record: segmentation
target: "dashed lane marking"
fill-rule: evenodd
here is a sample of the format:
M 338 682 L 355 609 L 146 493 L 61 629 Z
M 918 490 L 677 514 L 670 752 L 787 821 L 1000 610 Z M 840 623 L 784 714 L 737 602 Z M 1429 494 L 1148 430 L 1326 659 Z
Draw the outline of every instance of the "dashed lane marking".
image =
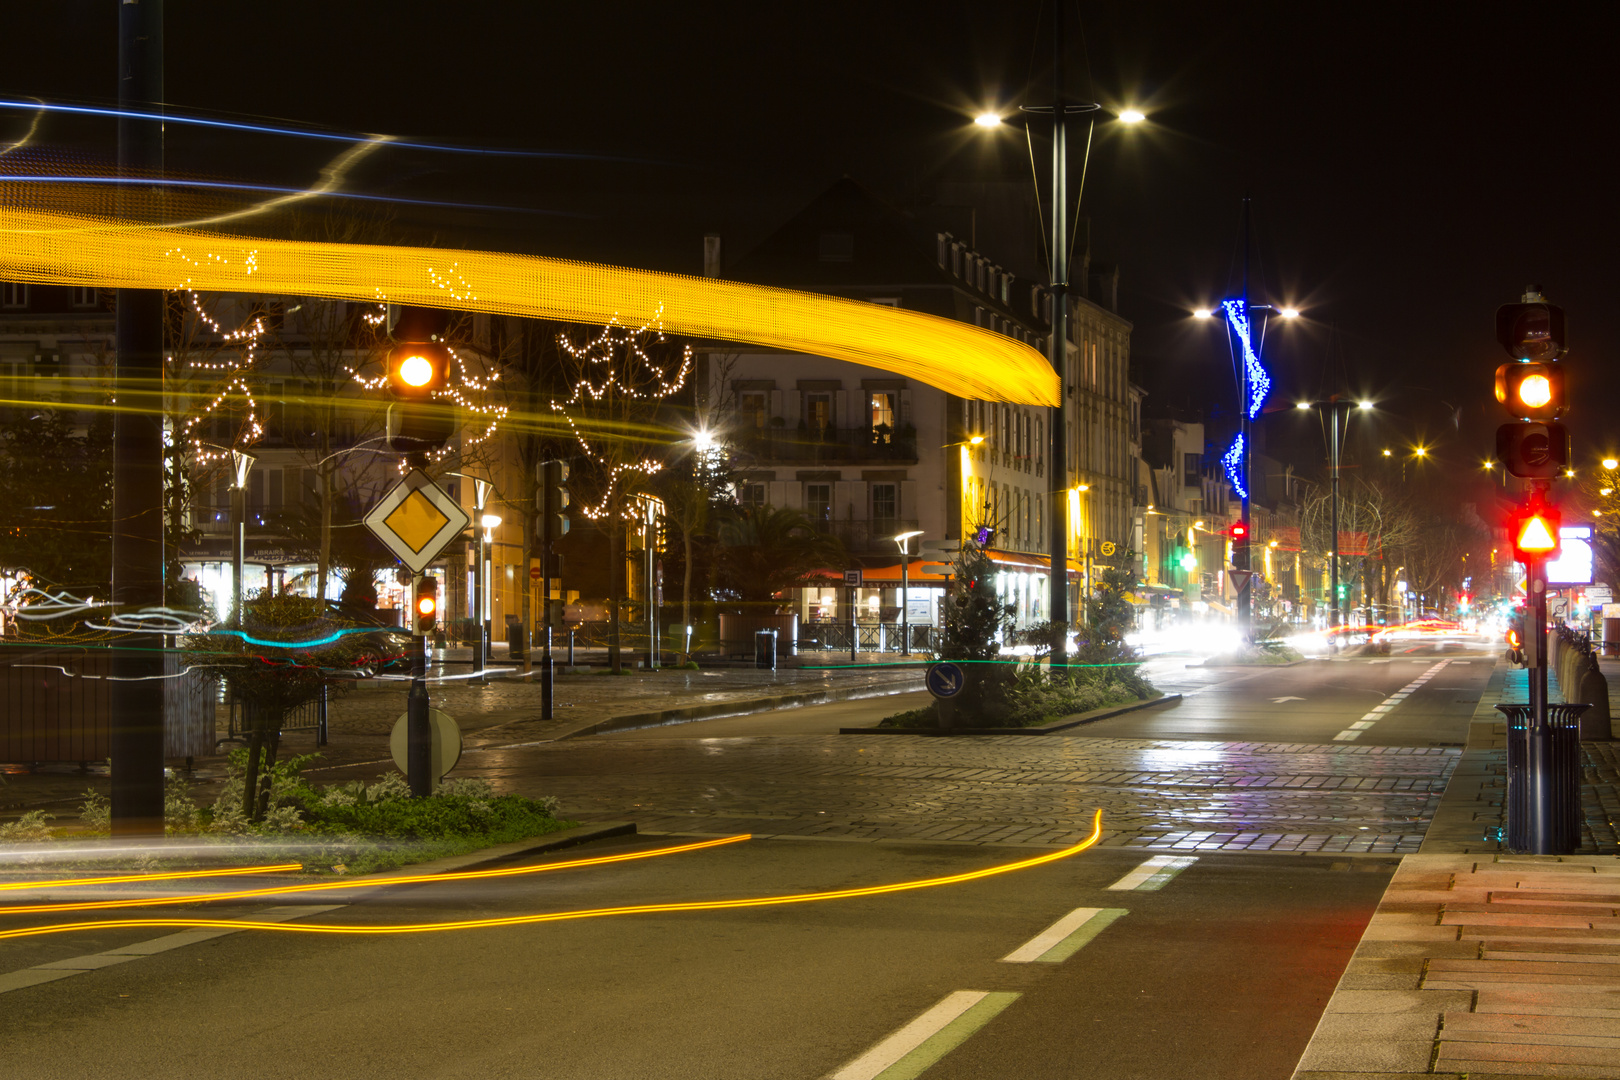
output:
M 830 1076 L 829 1080 L 912 1080 L 963 1042 L 1021 996 L 1015 992 L 956 991 L 950 994 L 926 1012 Z
M 1081 907 L 1071 912 L 1001 960 L 1006 963 L 1022 963 L 1033 962 L 1058 963 L 1067 959 L 1082 948 L 1116 920 L 1129 912 L 1125 909 Z
M 0 994 L 123 963 L 231 934 L 241 932 L 234 929 L 210 929 L 193 931 L 183 931 L 93 954 L 62 959 L 0 975 Z M 331 911 L 347 906 L 339 904 L 319 906 L 293 905 L 268 908 L 246 918 L 251 921 L 273 923 Z
M 1197 861 L 1197 856 L 1154 856 L 1106 888 L 1112 891 L 1157 891 L 1183 870 Z
M 1371 728 L 1375 722 L 1383 718 L 1391 711 L 1428 682 L 1449 664 L 1463 661 L 1442 660 L 1432 666 L 1417 678 L 1396 692 L 1385 698 L 1383 702 L 1374 707 L 1357 722 L 1335 735 L 1333 740 L 1346 742 L 1357 740 L 1362 732 Z M 1427 663 L 1427 661 L 1413 661 L 1419 663 Z

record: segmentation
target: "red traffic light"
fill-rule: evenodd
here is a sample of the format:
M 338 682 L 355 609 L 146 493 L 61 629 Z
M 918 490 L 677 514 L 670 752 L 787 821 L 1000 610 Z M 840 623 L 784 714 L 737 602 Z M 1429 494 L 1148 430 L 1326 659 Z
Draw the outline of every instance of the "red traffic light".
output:
M 1557 508 L 1547 505 L 1538 492 L 1527 504 L 1512 515 L 1509 522 L 1509 531 L 1515 560 L 1525 564 L 1556 557 L 1561 549 L 1560 536 L 1561 516 Z
M 1248 539 L 1249 535 L 1249 527 L 1247 522 L 1241 520 L 1234 523 L 1228 531 L 1231 538 L 1235 541 L 1243 541 Z
M 1520 362 L 1500 365 L 1497 369 L 1495 383 L 1495 396 L 1511 416 L 1528 420 L 1548 420 L 1560 418 L 1567 409 L 1564 374 L 1561 365 L 1554 363 Z

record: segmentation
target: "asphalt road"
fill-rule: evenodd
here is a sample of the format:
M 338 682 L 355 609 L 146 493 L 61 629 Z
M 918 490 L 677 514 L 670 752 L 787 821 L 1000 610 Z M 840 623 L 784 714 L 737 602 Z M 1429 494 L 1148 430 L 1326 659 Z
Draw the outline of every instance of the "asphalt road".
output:
M 1055 864 L 979 881 L 890 896 L 750 910 L 639 916 L 407 936 L 357 937 L 248 931 L 0 995 L 0 1053 L 14 1078 L 378 1076 L 638 1080 L 815 1079 L 836 1073 L 958 991 L 1016 995 L 940 1058 L 927 1077 L 1127 1078 L 1176 1075 L 1253 1080 L 1288 1077 L 1394 865 L 1386 859 L 1205 855 L 1153 892 L 1107 889 L 1143 862 L 1145 853 L 1100 848 Z M 425 922 L 647 901 L 767 895 L 933 877 L 1029 856 L 1029 849 L 754 841 L 722 849 L 502 883 L 411 887 L 315 916 L 310 921 L 372 925 Z M 1081 906 L 1127 911 L 1065 961 L 1008 963 L 1000 959 Z M 170 931 L 122 931 L 7 943 L 8 961 L 62 959 Z M 652 846 L 640 839 L 597 844 L 566 855 Z

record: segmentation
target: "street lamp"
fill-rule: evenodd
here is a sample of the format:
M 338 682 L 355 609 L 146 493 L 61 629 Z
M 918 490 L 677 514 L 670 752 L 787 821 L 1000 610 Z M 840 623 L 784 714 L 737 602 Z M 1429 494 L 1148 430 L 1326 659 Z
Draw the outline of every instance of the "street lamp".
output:
M 1099 103 L 1069 101 L 1065 75 L 1066 48 L 1065 23 L 1067 4 L 1058 3 L 1053 10 L 1053 103 L 1048 106 L 1021 106 L 1022 112 L 1052 116 L 1052 168 L 1048 290 L 1051 308 L 1048 339 L 1049 359 L 1059 379 L 1059 401 L 1049 416 L 1050 442 L 1049 612 L 1052 640 L 1050 665 L 1054 670 L 1064 665 L 1068 650 L 1068 556 L 1069 546 L 1067 448 L 1066 444 L 1068 304 L 1071 209 L 1076 211 L 1083 192 L 1085 166 L 1081 174 L 1081 189 L 1075 193 L 1075 206 L 1071 208 L 1067 188 L 1067 118 L 1088 116 L 1085 160 L 1088 164 L 1096 114 L 1104 109 Z M 1139 125 L 1146 117 L 1140 109 L 1124 108 L 1113 113 L 1126 126 Z M 994 129 L 1001 127 L 1000 116 L 987 111 L 974 119 L 981 128 Z
M 910 557 L 908 547 L 910 539 L 923 535 L 923 530 L 911 530 L 897 535 L 893 538 L 900 548 L 902 577 L 901 602 L 901 615 L 903 646 L 902 655 L 910 657 L 911 641 L 909 630 L 909 565 Z
M 231 508 L 233 528 L 233 575 L 232 582 L 233 616 L 236 628 L 241 629 L 243 618 L 243 584 L 245 556 L 246 492 L 249 477 L 256 458 L 244 451 L 233 449 L 231 453 L 233 468 L 233 485 L 231 489 Z
M 1324 409 L 1330 424 L 1330 458 L 1331 462 L 1330 495 L 1331 558 L 1330 569 L 1330 608 L 1329 637 L 1330 645 L 1336 644 L 1332 635 L 1342 622 L 1339 573 L 1340 558 L 1339 500 L 1341 460 L 1341 426 L 1346 428 L 1352 403 L 1333 393 L 1323 402 L 1299 402 L 1297 409 Z M 1372 402 L 1363 399 L 1352 406 L 1357 410 L 1366 411 L 1372 409 Z M 1341 422 L 1341 411 L 1345 416 Z

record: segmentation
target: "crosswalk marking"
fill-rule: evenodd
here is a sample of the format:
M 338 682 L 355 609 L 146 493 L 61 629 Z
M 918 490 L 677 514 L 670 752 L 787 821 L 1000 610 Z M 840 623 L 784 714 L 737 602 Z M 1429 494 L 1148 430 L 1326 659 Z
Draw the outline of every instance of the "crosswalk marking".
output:
M 1197 861 L 1197 856 L 1174 856 L 1161 855 L 1152 857 L 1106 888 L 1113 891 L 1156 891 L 1184 869 Z
M 1126 909 L 1082 907 L 1074 910 L 1001 960 L 1007 963 L 1045 962 L 1056 963 L 1066 960 L 1119 918 L 1128 913 Z
M 829 1080 L 912 1080 L 986 1024 L 1021 995 L 1014 992 L 955 991 L 926 1012 L 830 1076 Z

